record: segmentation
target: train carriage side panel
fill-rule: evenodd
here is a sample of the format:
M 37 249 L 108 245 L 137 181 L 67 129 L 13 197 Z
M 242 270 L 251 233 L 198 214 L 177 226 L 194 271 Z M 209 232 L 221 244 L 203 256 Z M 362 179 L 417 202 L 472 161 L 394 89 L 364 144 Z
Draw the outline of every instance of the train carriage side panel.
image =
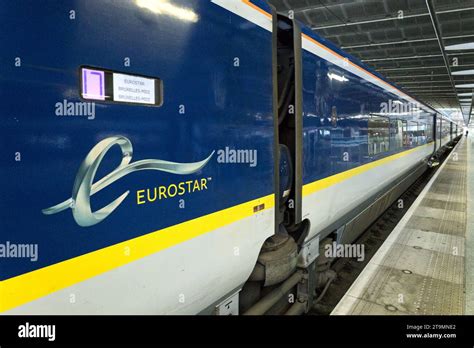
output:
M 254 266 L 264 240 L 274 232 L 274 121 L 272 113 L 272 49 L 271 18 L 253 2 L 236 2 L 228 9 L 229 1 L 170 1 L 167 7 L 145 1 L 76 1 L 72 3 L 40 0 L 1 3 L 0 19 L 4 26 L 16 29 L 0 32 L 2 69 L 0 80 L 2 97 L 0 177 L 5 184 L 0 205 L 0 232 L 2 241 L 38 245 L 37 260 L 10 258 L 0 264 L 0 312 L 19 314 L 165 314 L 196 313 L 209 309 L 237 290 L 247 279 Z M 72 7 L 75 11 L 75 20 L 68 17 Z
M 349 215 L 415 167 L 422 164 L 433 152 L 433 110 L 420 105 L 420 112 L 410 112 L 408 117 L 401 107 L 397 109 L 397 104 L 405 105 L 416 102 L 388 83 L 326 40 L 303 28 L 302 55 L 303 99 L 303 219 L 310 219 L 311 229 L 306 240 L 309 240 L 322 232 L 326 234 L 340 226 Z M 381 131 L 384 138 L 379 140 Z

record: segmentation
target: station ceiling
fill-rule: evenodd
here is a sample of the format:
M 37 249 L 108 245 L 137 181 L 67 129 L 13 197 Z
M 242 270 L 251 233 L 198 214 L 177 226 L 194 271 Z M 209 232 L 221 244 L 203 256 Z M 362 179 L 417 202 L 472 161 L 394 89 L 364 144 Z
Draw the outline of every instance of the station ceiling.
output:
M 474 88 L 474 0 L 269 0 L 279 12 L 286 13 L 293 11 L 295 18 L 310 27 L 318 34 L 330 40 L 349 53 L 357 57 L 414 96 L 433 107 L 460 120 L 468 120 L 472 109 L 472 95 Z M 449 47 L 466 43 L 464 47 Z M 459 112 L 460 108 L 464 113 L 463 117 Z M 455 87 L 460 85 L 469 85 L 466 87 Z

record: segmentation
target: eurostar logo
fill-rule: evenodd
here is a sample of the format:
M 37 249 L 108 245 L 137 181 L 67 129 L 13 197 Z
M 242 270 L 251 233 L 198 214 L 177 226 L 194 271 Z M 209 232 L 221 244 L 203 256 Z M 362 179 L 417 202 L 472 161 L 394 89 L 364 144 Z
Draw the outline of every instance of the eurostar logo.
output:
M 108 205 L 94 212 L 91 208 L 90 198 L 95 194 L 121 178 L 137 171 L 150 170 L 155 170 L 180 175 L 185 175 L 195 173 L 204 167 L 213 156 L 214 151 L 205 159 L 199 162 L 189 163 L 178 163 L 165 161 L 157 159 L 146 159 L 131 163 L 133 152 L 132 144 L 128 138 L 120 136 L 106 138 L 93 147 L 84 160 L 81 165 L 76 176 L 71 197 L 65 201 L 56 205 L 42 210 L 43 214 L 48 215 L 55 214 L 70 208 L 76 222 L 79 226 L 86 227 L 96 225 L 108 217 L 122 202 L 129 195 L 130 191 L 125 192 Z M 109 150 L 116 145 L 120 146 L 122 153 L 122 160 L 119 166 L 106 176 L 94 183 L 95 176 L 101 162 Z

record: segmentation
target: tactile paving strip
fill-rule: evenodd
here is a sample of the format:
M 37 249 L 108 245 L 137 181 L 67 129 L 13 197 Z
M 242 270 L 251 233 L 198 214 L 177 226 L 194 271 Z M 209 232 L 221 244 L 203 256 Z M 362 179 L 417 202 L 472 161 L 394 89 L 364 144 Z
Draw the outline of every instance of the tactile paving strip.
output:
M 398 225 L 351 287 L 332 313 L 333 315 L 350 314 L 376 314 L 395 315 L 399 314 L 444 315 L 464 314 L 465 294 L 465 247 L 467 192 L 466 186 L 467 172 L 467 153 L 466 142 L 463 138 L 434 178 L 432 183 L 418 199 L 418 203 Z

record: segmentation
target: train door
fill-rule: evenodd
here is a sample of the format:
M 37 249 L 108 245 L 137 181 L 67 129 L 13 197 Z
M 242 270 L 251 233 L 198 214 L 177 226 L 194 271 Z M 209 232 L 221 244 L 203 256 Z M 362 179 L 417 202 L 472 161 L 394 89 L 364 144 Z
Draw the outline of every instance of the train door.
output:
M 278 296 L 274 298 L 275 302 L 270 306 L 263 296 L 270 286 L 274 286 L 283 282 L 291 288 L 296 287 L 301 273 L 295 273 L 297 264 L 298 249 L 297 242 L 301 230 L 302 180 L 302 144 L 301 49 L 301 30 L 295 21 L 273 12 L 273 85 L 275 133 L 275 149 L 277 153 L 275 164 L 276 199 L 275 220 L 276 233 L 268 238 L 262 247 L 256 264 L 240 294 L 240 312 L 256 315 L 265 313 L 278 302 L 288 305 L 285 296 Z
M 302 221 L 301 203 L 302 199 L 302 133 L 301 58 L 301 32 L 297 22 L 281 15 L 277 15 L 275 21 L 276 45 L 274 55 L 276 60 L 277 72 L 276 76 L 278 91 L 278 139 L 280 150 L 280 188 L 281 192 L 280 201 L 280 221 L 290 230 Z

